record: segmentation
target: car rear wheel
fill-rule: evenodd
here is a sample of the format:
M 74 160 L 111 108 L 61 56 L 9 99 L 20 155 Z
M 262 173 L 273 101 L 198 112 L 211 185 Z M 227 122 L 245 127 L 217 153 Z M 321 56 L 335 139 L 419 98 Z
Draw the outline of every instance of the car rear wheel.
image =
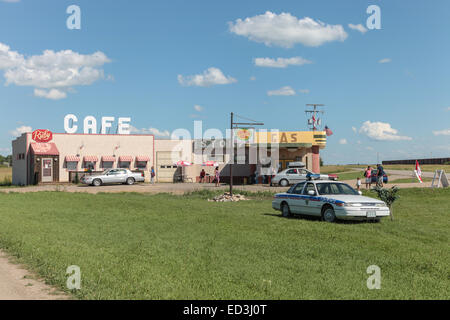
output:
M 281 208 L 282 216 L 286 218 L 290 217 L 291 215 L 290 209 L 288 204 L 287 203 L 283 203 Z
M 94 185 L 92 186 L 96 186 L 97 187 L 102 185 L 102 181 L 99 179 L 94 179 L 92 183 Z
M 126 181 L 127 184 L 129 185 L 133 185 L 135 182 L 134 178 L 128 178 Z
M 328 222 L 335 222 L 336 220 L 336 216 L 333 208 L 329 207 L 328 207 L 324 209 L 322 213 L 322 220 Z
M 288 180 L 284 179 L 282 179 L 279 184 L 283 187 L 287 187 L 289 184 Z

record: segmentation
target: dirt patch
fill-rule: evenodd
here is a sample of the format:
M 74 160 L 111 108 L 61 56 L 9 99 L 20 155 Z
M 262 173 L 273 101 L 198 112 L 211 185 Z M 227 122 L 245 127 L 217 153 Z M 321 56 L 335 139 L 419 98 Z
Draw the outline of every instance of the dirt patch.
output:
M 0 250 L 0 300 L 63 300 L 70 299 L 70 297 L 64 293 L 60 292 L 54 288 L 45 284 L 42 280 L 36 280 L 36 276 L 25 270 L 21 265 L 12 263 L 10 258 L 5 253 Z

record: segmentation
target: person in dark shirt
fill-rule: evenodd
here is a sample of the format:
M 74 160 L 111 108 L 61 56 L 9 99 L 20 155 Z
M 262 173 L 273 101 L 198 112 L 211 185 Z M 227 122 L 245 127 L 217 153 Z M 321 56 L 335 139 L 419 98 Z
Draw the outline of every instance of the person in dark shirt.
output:
M 204 183 L 205 181 L 205 179 L 206 173 L 204 169 L 202 169 L 202 171 L 200 173 L 200 183 Z
M 385 175 L 384 168 L 380 165 L 382 164 L 378 164 L 377 167 L 377 185 L 381 187 L 383 187 L 383 179 L 384 173 Z

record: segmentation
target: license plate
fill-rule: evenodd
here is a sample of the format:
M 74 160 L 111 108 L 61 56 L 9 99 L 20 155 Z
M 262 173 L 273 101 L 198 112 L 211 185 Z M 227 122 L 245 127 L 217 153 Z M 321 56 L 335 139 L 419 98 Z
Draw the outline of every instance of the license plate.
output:
M 376 211 L 367 211 L 366 214 L 367 214 L 367 218 L 376 218 Z

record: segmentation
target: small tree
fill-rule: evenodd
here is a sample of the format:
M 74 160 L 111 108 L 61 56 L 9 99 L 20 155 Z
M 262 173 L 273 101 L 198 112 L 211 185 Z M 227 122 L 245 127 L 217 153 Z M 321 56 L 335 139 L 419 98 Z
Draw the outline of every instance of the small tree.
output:
M 380 200 L 384 201 L 388 207 L 389 207 L 391 220 L 393 220 L 393 205 L 396 200 L 400 197 L 397 193 L 398 193 L 399 189 L 397 186 L 393 186 L 393 187 L 389 189 L 383 188 L 376 186 L 375 189 Z
M 76 172 L 75 176 L 74 183 L 77 184 L 79 183 L 79 179 L 78 172 Z
M 322 167 L 324 165 L 323 160 L 320 156 L 319 161 L 320 159 L 320 167 Z

